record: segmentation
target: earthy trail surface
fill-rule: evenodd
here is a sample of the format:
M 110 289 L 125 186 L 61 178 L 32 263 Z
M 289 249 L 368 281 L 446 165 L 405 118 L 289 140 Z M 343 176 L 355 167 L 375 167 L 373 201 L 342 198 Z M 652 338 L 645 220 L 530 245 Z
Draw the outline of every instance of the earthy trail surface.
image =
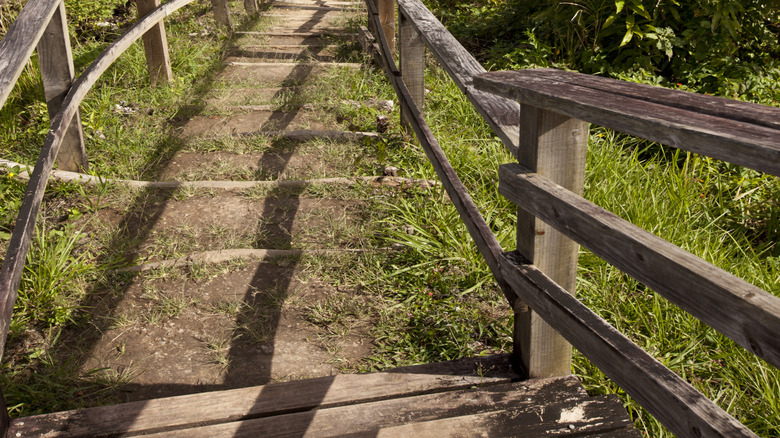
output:
M 360 290 L 330 275 L 333 264 L 343 265 L 360 252 L 377 250 L 372 238 L 378 231 L 370 200 L 388 187 L 380 183 L 317 183 L 322 178 L 368 176 L 381 173 L 368 145 L 378 134 L 357 132 L 328 108 L 340 98 L 322 83 L 337 84 L 339 73 L 361 68 L 362 56 L 353 33 L 360 3 L 300 0 L 270 3 L 258 19 L 248 19 L 232 36 L 222 67 L 201 104 L 181 111 L 172 128 L 180 148 L 148 180 L 167 181 L 238 181 L 301 180 L 297 185 L 271 185 L 245 190 L 147 188 L 128 195 L 130 205 L 114 204 L 97 212 L 96 224 L 116 230 L 107 245 L 128 265 L 156 267 L 167 260 L 180 259 L 177 268 L 144 269 L 134 273 L 116 273 L 116 281 L 90 293 L 92 328 L 67 335 L 69 344 L 81 346 L 79 361 L 83 372 L 99 371 L 115 381 L 117 400 L 133 400 L 323 376 L 353 369 L 371 351 Z M 264 257 L 230 257 L 235 249 L 281 250 Z M 215 250 L 225 261 L 215 264 L 197 262 L 197 254 Z

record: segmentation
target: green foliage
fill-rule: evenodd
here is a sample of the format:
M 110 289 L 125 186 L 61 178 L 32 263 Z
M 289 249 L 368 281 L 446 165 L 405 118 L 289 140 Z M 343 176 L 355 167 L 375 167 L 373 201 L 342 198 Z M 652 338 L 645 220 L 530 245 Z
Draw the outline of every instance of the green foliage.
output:
M 24 184 L 13 177 L 19 174 L 20 168 L 17 166 L 10 169 L 7 174 L 0 174 L 0 240 L 6 240 L 10 238 L 10 232 L 19 210 L 24 192 Z

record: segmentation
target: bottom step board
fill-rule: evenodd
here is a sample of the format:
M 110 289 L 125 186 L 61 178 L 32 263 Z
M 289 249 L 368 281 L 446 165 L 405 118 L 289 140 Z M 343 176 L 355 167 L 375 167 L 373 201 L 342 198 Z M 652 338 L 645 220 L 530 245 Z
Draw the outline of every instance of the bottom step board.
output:
M 519 381 L 511 369 L 507 354 L 488 357 L 401 368 L 379 373 L 342 375 L 238 389 L 173 397 L 14 419 L 8 436 L 146 436 L 167 437 L 308 436 L 315 437 L 352 435 L 357 436 L 587 436 L 594 434 L 613 436 L 632 436 L 631 422 L 618 399 L 611 397 L 588 397 L 575 376 Z

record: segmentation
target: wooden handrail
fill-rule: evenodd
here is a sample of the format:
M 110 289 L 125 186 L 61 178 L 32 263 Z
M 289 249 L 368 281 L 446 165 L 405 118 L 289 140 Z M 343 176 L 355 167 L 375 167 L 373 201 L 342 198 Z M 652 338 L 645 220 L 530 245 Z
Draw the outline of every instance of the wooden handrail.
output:
M 550 69 L 536 69 L 511 72 L 493 72 L 474 78 L 477 88 L 498 95 L 636 136 L 775 175 L 780 177 L 780 109 L 722 98 L 665 90 L 659 87 L 639 86 L 603 78 Z
M 18 16 L 10 26 L 8 31 L 0 41 L 0 108 L 3 106 L 25 66 L 36 47 L 48 24 L 63 0 L 38 0 L 28 2 Z
M 515 72 L 486 73 L 418 0 L 396 0 L 402 21 L 407 20 L 447 72 L 521 163 L 502 166 L 500 192 L 519 206 L 518 241 L 523 227 L 533 231 L 524 235 L 535 242 L 524 246 L 534 252 L 534 244 L 546 244 L 545 236 L 557 231 L 581 244 L 659 292 L 684 309 L 774 365 L 780 365 L 780 299 L 595 206 L 569 190 L 579 191 L 579 173 L 584 166 L 577 148 L 560 147 L 587 132 L 588 121 L 778 175 L 780 167 L 780 110 L 758 105 L 705 96 L 693 100 L 680 92 L 549 69 Z M 577 300 L 557 279 L 559 266 L 548 266 L 555 276 L 543 271 L 519 252 L 495 255 L 495 247 L 484 248 L 483 242 L 494 242 L 496 237 L 470 233 L 504 291 L 515 304 L 516 321 L 525 303 L 672 431 L 681 436 L 755 436 L 755 434 Z M 403 71 L 396 68 L 383 34 L 376 31 L 381 48 L 379 57 L 398 95 L 403 110 L 412 112 L 412 127 L 451 197 L 469 230 L 485 221 L 462 186 L 451 188 L 458 179 L 432 137 L 415 100 L 404 83 Z M 718 121 L 712 126 L 678 121 L 681 113 L 694 114 L 697 121 Z M 521 129 L 518 136 L 498 123 L 504 115 Z M 520 101 L 519 107 L 484 96 L 488 92 Z M 657 276 L 655 270 L 672 267 L 671 275 Z M 464 212 L 461 199 L 467 199 L 473 210 Z M 614 109 L 603 103 L 606 99 L 618 104 Z M 565 180 L 566 189 L 556 183 L 558 178 Z M 519 81 L 506 81 L 522 75 L 523 87 Z M 548 228 L 535 228 L 542 219 Z M 560 150 L 573 155 L 555 157 Z M 558 264 L 568 264 L 571 260 L 564 258 Z M 537 174 L 537 165 L 547 173 Z M 378 21 L 372 29 L 382 29 Z M 557 246 L 558 236 L 550 240 Z M 515 344 L 519 342 L 516 325 Z M 530 163 L 533 170 L 520 164 Z
M 654 235 L 517 164 L 508 164 L 500 167 L 500 193 L 521 208 L 530 212 L 605 260 L 635 278 L 706 324 L 722 333 L 759 357 L 780 368 L 780 337 L 777 332 L 780 327 L 780 299 L 769 293 L 717 267 Z

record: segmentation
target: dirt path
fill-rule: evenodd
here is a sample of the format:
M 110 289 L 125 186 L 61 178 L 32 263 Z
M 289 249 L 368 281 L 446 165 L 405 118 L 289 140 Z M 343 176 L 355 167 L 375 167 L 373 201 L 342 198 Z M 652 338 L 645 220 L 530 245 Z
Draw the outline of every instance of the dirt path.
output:
M 367 298 L 359 289 L 332 277 L 333 266 L 349 263 L 349 256 L 376 249 L 370 236 L 379 232 L 369 198 L 385 188 L 370 184 L 345 185 L 305 184 L 296 186 L 264 187 L 243 191 L 149 188 L 133 194 L 131 205 L 113 205 L 99 211 L 93 221 L 116 231 L 107 246 L 129 265 L 158 263 L 206 251 L 243 249 L 292 250 L 282 257 L 238 258 L 215 264 L 192 262 L 183 267 L 152 269 L 138 273 L 117 272 L 113 283 L 90 292 L 91 330 L 68 333 L 66 343 L 81 346 L 81 372 L 98 372 L 115 382 L 117 400 L 133 400 L 330 375 L 352 369 L 372 351 L 364 309 Z M 320 82 L 335 72 L 361 68 L 361 57 L 352 32 L 360 3 L 297 0 L 275 4 L 234 34 L 224 63 L 202 105 L 174 121 L 175 134 L 182 145 L 150 179 L 162 181 L 199 181 L 310 180 L 335 177 L 365 176 L 377 173 L 376 158 L 361 135 L 341 133 L 355 129 L 328 110 L 336 96 Z

